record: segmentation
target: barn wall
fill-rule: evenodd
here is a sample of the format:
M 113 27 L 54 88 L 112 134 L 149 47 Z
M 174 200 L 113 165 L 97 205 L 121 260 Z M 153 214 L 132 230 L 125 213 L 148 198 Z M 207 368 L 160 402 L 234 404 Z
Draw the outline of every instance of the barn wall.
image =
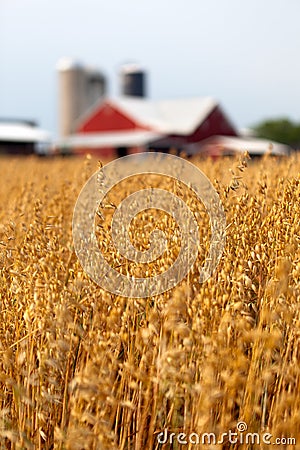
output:
M 6 142 L 1 141 L 0 144 L 0 154 L 22 154 L 27 155 L 35 153 L 35 143 L 31 142 L 24 142 L 4 141 Z
M 90 154 L 94 157 L 98 157 L 105 160 L 111 160 L 122 156 L 139 153 L 146 151 L 144 147 L 132 147 L 116 148 L 112 147 L 92 148 L 84 148 L 84 147 L 76 149 L 73 153 L 79 155 L 83 155 Z M 122 150 L 124 150 L 124 155 L 122 151 Z
M 80 155 L 84 155 L 89 154 L 95 156 L 93 157 L 98 157 L 102 159 L 106 159 L 111 160 L 116 158 L 117 157 L 117 153 L 115 148 L 110 147 L 94 148 L 87 148 L 81 147 L 83 148 L 78 148 L 72 152 L 73 154 Z
M 218 135 L 237 136 L 237 132 L 220 108 L 216 107 L 208 116 L 204 122 L 190 135 L 183 138 L 186 143 L 191 143 L 198 142 L 211 136 Z M 173 135 L 172 138 L 179 138 L 183 136 L 177 135 Z
M 117 131 L 121 131 L 141 129 L 148 129 L 145 127 L 140 126 L 128 117 L 121 113 L 119 110 L 108 103 L 105 103 L 95 112 L 88 118 L 83 121 L 82 124 L 78 127 L 77 132 L 86 132 Z

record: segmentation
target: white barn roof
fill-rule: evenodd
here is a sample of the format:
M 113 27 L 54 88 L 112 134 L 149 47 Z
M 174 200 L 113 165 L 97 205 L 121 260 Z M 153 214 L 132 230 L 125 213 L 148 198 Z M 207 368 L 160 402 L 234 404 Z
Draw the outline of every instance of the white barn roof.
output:
M 124 96 L 113 98 L 105 98 L 97 105 L 93 105 L 78 121 L 78 125 L 85 121 L 105 104 L 108 104 L 117 109 L 137 123 L 146 127 L 150 127 L 158 133 L 167 134 L 175 134 L 188 135 L 194 132 L 197 127 L 203 123 L 206 118 L 219 104 L 211 97 L 196 97 L 185 99 L 153 100 L 146 98 Z
M 265 139 L 248 137 L 248 138 L 229 136 L 211 136 L 205 140 L 197 143 L 187 145 L 187 150 L 189 154 L 206 153 L 208 149 L 220 155 L 226 155 L 242 153 L 246 151 L 253 156 L 259 156 L 264 154 L 277 155 L 286 155 L 290 153 L 291 149 L 288 145 Z
M 0 141 L 9 142 L 49 142 L 51 139 L 50 133 L 44 130 L 37 127 L 21 123 L 12 123 L 0 122 Z
M 192 133 L 205 119 L 217 105 L 216 101 L 209 97 L 200 98 L 180 99 L 156 101 L 142 98 L 124 97 L 109 101 L 140 123 L 154 128 L 159 132 L 167 134 L 182 134 L 187 135 Z
M 119 147 L 132 147 L 144 145 L 163 136 L 155 132 L 134 130 L 135 131 L 111 132 L 103 132 L 99 133 L 95 132 L 74 134 L 60 139 L 56 142 L 56 145 L 61 148 L 92 148 Z
M 222 140 L 224 147 L 231 149 L 238 153 L 246 151 L 253 155 L 259 155 L 268 153 L 274 155 L 285 155 L 289 153 L 290 147 L 287 145 L 269 140 L 265 139 L 255 138 L 251 138 L 227 137 L 223 137 Z

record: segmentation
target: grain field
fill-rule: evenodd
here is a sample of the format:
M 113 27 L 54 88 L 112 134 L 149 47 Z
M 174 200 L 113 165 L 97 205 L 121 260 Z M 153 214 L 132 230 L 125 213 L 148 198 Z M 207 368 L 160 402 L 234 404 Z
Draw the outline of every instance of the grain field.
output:
M 0 449 L 76 450 L 235 449 L 300 448 L 300 155 L 294 155 L 281 159 L 267 157 L 251 162 L 245 157 L 217 160 L 193 160 L 215 185 L 225 210 L 227 226 L 226 245 L 220 262 L 213 276 L 203 284 L 198 283 L 194 271 L 175 288 L 154 298 L 128 299 L 106 292 L 90 280 L 81 267 L 74 251 L 72 237 L 72 214 L 77 197 L 86 180 L 98 169 L 99 162 L 93 159 L 0 158 Z M 164 270 L 178 253 L 177 241 L 171 239 L 177 228 L 170 218 L 150 211 L 154 218 L 137 217 L 133 234 L 135 245 L 145 245 L 139 241 L 144 227 L 151 223 L 165 229 L 171 238 L 168 256 L 142 274 Z M 108 203 L 106 219 L 99 226 L 99 243 L 108 239 L 109 221 L 119 194 Z M 209 244 L 209 224 L 205 215 L 199 214 L 201 236 L 204 256 Z M 111 264 L 118 260 L 109 242 L 103 250 Z M 140 276 L 141 267 L 130 267 L 121 264 L 120 271 Z M 241 442 L 247 432 L 259 434 L 261 441 Z M 228 430 L 237 431 L 238 441 L 229 440 Z M 138 178 L 129 189 L 140 187 Z M 261 440 L 268 433 L 271 444 Z M 237 428 L 243 422 L 248 430 Z

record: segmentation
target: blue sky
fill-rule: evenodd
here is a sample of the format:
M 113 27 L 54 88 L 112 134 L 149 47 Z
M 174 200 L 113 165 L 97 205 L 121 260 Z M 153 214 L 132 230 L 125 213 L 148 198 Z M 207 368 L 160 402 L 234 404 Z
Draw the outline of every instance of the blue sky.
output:
M 109 79 L 109 94 L 118 95 L 118 69 L 122 63 L 130 61 L 137 62 L 147 68 L 149 74 L 148 91 L 150 97 L 155 99 L 211 95 L 218 100 L 238 127 L 250 126 L 264 118 L 286 116 L 300 121 L 300 92 L 299 83 L 300 63 L 299 0 L 180 0 L 106 0 L 0 0 L 0 117 L 18 117 L 37 120 L 42 127 L 57 133 L 57 85 L 56 62 L 62 57 L 73 57 L 85 63 L 102 69 Z

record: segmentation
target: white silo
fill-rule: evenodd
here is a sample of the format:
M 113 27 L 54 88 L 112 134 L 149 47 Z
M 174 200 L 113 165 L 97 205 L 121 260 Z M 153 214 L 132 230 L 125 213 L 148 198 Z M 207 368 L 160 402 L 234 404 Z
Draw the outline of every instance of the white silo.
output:
M 85 74 L 86 80 L 85 87 L 86 93 L 85 97 L 86 105 L 85 104 L 86 109 L 90 108 L 93 104 L 99 100 L 106 92 L 106 79 L 102 73 L 98 70 L 92 67 L 85 67 Z
M 75 132 L 76 123 L 81 115 L 91 106 L 105 94 L 105 78 L 102 73 L 94 69 L 90 69 L 84 66 L 80 62 L 67 58 L 63 58 L 58 62 L 57 66 L 59 81 L 59 131 L 61 136 L 66 136 Z

